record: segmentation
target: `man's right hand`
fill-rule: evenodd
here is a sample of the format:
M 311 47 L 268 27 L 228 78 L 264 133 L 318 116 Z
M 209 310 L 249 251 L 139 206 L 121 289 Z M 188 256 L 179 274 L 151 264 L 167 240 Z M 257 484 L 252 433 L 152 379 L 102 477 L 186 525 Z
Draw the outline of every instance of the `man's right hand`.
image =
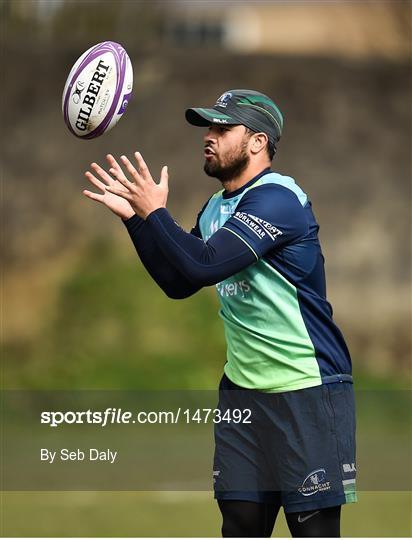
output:
M 91 169 L 101 178 L 99 179 L 88 170 L 85 174 L 86 178 L 96 187 L 103 192 L 101 193 L 95 193 L 84 189 L 83 194 L 89 198 L 103 204 L 115 214 L 124 220 L 126 220 L 133 216 L 135 213 L 128 201 L 123 198 L 106 191 L 105 186 L 109 186 L 119 189 L 125 189 L 118 181 L 114 179 L 101 167 L 96 163 L 91 163 Z M 110 167 L 120 171 L 121 170 L 117 162 L 112 155 L 108 154 L 106 157 Z

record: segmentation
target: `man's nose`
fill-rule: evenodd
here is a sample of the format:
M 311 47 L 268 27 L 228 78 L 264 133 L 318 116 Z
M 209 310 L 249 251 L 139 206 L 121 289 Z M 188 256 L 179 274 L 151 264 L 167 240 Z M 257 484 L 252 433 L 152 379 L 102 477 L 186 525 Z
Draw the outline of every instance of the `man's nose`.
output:
M 204 140 L 205 144 L 208 143 L 215 141 L 216 141 L 216 138 L 212 130 L 214 128 L 210 127 L 209 127 L 206 132 L 204 136 Z

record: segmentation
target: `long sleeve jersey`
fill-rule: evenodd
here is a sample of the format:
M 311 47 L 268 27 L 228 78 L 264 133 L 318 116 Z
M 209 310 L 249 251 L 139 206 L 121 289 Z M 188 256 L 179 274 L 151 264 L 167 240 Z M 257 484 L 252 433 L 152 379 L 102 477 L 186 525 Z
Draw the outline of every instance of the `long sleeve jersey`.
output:
M 210 198 L 200 212 L 195 226 L 190 233 L 185 232 L 164 208 L 154 211 L 144 220 L 134 216 L 125 222 L 140 258 L 153 278 L 171 298 L 185 298 L 205 286 L 215 285 L 221 306 L 220 315 L 223 320 L 227 345 L 227 360 L 224 369 L 228 378 L 241 387 L 270 392 L 280 392 L 300 389 L 336 381 L 351 381 L 351 359 L 343 337 L 333 318 L 332 308 L 327 300 L 324 261 L 318 237 L 319 228 L 307 196 L 291 177 L 284 176 L 267 169 L 234 192 L 219 191 Z

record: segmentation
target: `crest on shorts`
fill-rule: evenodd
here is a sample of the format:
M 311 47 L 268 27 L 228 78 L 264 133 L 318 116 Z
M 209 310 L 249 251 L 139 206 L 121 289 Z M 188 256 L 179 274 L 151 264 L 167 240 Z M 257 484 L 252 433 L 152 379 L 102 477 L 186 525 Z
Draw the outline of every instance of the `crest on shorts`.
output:
M 326 469 L 321 468 L 312 471 L 307 475 L 298 491 L 304 496 L 311 496 L 317 493 L 331 490 L 330 482 L 327 479 Z

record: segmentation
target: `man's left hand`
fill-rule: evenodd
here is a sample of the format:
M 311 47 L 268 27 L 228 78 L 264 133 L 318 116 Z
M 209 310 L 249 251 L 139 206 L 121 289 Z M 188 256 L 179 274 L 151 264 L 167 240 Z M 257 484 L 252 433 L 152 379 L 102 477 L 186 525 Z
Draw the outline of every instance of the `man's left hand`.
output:
M 160 181 L 158 184 L 154 181 L 147 166 L 140 153 L 136 152 L 134 155 L 137 163 L 136 169 L 126 156 L 121 156 L 121 160 L 128 174 L 127 177 L 121 167 L 111 168 L 109 172 L 114 178 L 124 186 L 125 190 L 117 188 L 113 186 L 106 186 L 106 190 L 127 200 L 137 215 L 144 219 L 155 210 L 166 206 L 168 194 L 168 173 L 167 166 L 163 167 L 161 172 Z

